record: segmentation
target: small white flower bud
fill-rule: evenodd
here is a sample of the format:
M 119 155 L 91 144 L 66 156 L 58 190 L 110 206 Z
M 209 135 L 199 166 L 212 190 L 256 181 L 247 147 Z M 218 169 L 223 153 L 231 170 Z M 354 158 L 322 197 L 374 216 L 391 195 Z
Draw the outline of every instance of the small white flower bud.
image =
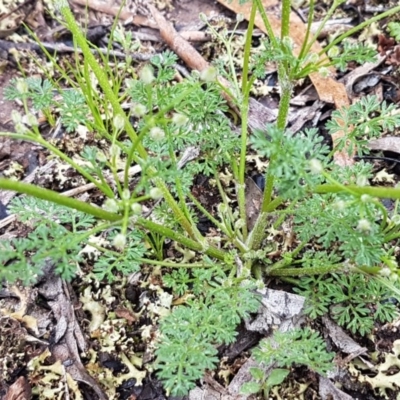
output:
M 204 13 L 200 13 L 199 15 L 199 19 L 203 22 L 206 22 L 207 24 L 208 20 L 207 17 Z
M 200 75 L 200 79 L 206 82 L 214 82 L 217 78 L 217 70 L 215 67 L 211 66 L 201 71 Z
M 357 177 L 356 185 L 359 186 L 367 186 L 368 184 L 368 178 L 364 175 L 360 175 L 362 176 Z
M 328 55 L 328 57 L 332 58 L 338 56 L 340 52 L 340 50 L 338 46 L 332 46 L 334 47 L 330 48 L 327 55 Z
M 118 203 L 113 199 L 107 199 L 104 203 L 103 205 L 103 209 L 110 212 L 117 213 L 119 209 Z
M 26 125 L 31 126 L 38 126 L 38 120 L 35 115 L 34 115 L 30 113 L 23 117 L 23 121 Z
M 367 194 L 363 194 L 360 198 L 363 203 L 366 203 L 371 202 L 372 198 L 372 197 Z
M 147 64 L 140 70 L 139 75 L 140 80 L 145 84 L 151 84 L 154 80 L 155 79 L 153 69 L 149 64 Z
M 13 109 L 11 112 L 11 118 L 14 124 L 22 123 L 22 116 L 18 111 Z
M 150 188 L 150 193 L 149 193 L 151 198 L 155 200 L 157 200 L 163 197 L 162 191 L 158 188 L 152 188 L 151 190 Z
M 287 36 L 285 36 L 282 40 L 283 45 L 288 48 L 291 49 L 293 49 L 294 45 L 293 39 L 291 37 Z
M 147 111 L 147 109 L 145 105 L 141 104 L 133 104 L 131 108 L 131 114 L 136 117 L 139 118 L 145 115 Z
M 172 121 L 176 126 L 181 127 L 185 125 L 189 120 L 189 119 L 186 115 L 179 113 L 174 113 L 173 118 L 172 116 Z
M 155 141 L 161 141 L 165 136 L 165 131 L 158 127 L 154 127 L 150 130 L 149 134 L 151 138 Z
M 104 163 L 107 161 L 107 158 L 103 151 L 99 150 L 96 154 L 96 158 L 99 162 Z
M 113 144 L 110 148 L 110 156 L 113 158 L 114 157 L 118 158 L 120 156 L 121 150 L 117 145 Z
M 366 219 L 361 219 L 358 221 L 357 230 L 359 230 L 361 232 L 368 233 L 371 229 L 371 223 Z
M 120 114 L 118 114 L 114 116 L 113 123 L 114 127 L 117 131 L 121 131 L 124 127 L 125 123 L 124 116 Z
M 121 199 L 126 201 L 130 199 L 130 193 L 129 189 L 123 189 L 121 196 Z
M 391 222 L 396 225 L 400 225 L 400 215 L 397 214 L 391 217 Z
M 141 204 L 137 203 L 133 203 L 131 206 L 131 211 L 132 209 L 133 214 L 137 215 L 141 215 L 142 213 L 142 208 Z
M 332 206 L 335 210 L 340 211 L 344 211 L 346 207 L 346 203 L 342 200 L 339 200 L 335 202 Z
M 316 64 L 319 60 L 319 58 L 318 54 L 314 53 L 312 53 L 308 58 L 308 60 L 307 61 L 312 64 Z
M 15 86 L 17 90 L 20 94 L 24 94 L 28 93 L 29 89 L 28 85 L 26 81 L 27 80 L 22 79 L 18 79 Z
M 329 69 L 325 67 L 320 67 L 318 71 L 320 75 L 324 78 L 325 78 L 329 77 L 330 73 L 330 70 Z
M 324 169 L 322 164 L 319 160 L 315 159 L 311 159 L 309 162 L 309 167 L 312 174 L 318 175 L 323 173 Z
M 237 13 L 236 16 L 236 21 L 238 22 L 242 22 L 244 19 L 244 15 L 241 13 Z
M 20 134 L 24 134 L 28 132 L 30 130 L 21 122 L 15 124 L 15 128 L 16 132 Z
M 385 277 L 389 277 L 391 275 L 392 271 L 387 267 L 383 267 L 379 272 L 380 275 Z
M 119 250 L 123 250 L 126 244 L 126 237 L 124 234 L 120 233 L 116 235 L 113 240 L 113 246 Z

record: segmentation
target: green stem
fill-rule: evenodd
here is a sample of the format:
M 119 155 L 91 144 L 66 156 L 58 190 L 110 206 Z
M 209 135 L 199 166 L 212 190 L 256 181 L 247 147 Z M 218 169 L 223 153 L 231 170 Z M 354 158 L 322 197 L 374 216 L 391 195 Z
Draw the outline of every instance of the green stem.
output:
M 339 269 L 343 268 L 343 264 L 334 264 L 332 265 L 319 267 L 299 268 L 289 268 L 277 269 L 270 271 L 266 267 L 265 273 L 269 276 L 275 276 L 284 277 L 288 276 L 295 277 L 293 276 L 314 275 L 321 275 L 325 274 L 330 273 Z
M 86 213 L 107 221 L 118 221 L 124 218 L 120 215 L 108 212 L 99 208 L 78 200 L 64 196 L 54 191 L 38 187 L 34 185 L 26 183 L 8 180 L 9 179 L 0 178 L 0 188 L 2 189 L 14 191 L 25 194 L 48 201 Z
M 249 71 L 250 59 L 252 44 L 252 38 L 254 27 L 255 17 L 257 9 L 255 2 L 253 2 L 250 14 L 248 26 L 246 34 L 246 42 L 245 42 L 242 73 L 242 95 L 244 95 L 247 90 L 247 86 L 249 75 L 248 77 Z
M 400 12 L 400 5 L 387 11 L 368 19 L 362 23 L 351 29 L 347 31 L 335 39 L 320 52 L 319 55 L 326 53 L 334 46 L 339 43 L 346 38 L 361 30 L 375 22 L 388 17 L 396 13 Z
M 261 0 L 253 0 L 256 5 L 259 12 L 263 21 L 265 28 L 266 28 L 269 39 L 272 45 L 275 49 L 279 46 L 277 41 L 271 25 L 268 18 Z
M 377 187 L 365 186 L 358 187 L 353 185 L 343 185 L 339 186 L 335 184 L 324 184 L 318 185 L 314 188 L 314 193 L 322 194 L 327 193 L 336 193 L 344 191 L 359 195 L 366 194 L 375 197 L 381 198 L 400 199 L 400 189 L 398 188 Z
M 247 241 L 248 247 L 253 250 L 257 250 L 262 243 L 262 241 L 265 235 L 265 230 L 268 223 L 267 214 L 272 211 L 284 201 L 278 197 L 275 204 L 271 207 L 272 201 L 271 203 L 274 185 L 274 176 L 268 172 L 265 186 L 260 214 L 257 219 L 253 229 Z M 289 108 L 290 98 L 292 90 L 292 85 L 288 80 L 284 81 L 281 80 L 282 95 L 279 107 L 277 126 L 280 129 L 285 129 Z M 272 156 L 270 160 L 270 166 L 274 161 Z
M 69 30 L 70 30 L 77 44 L 81 49 L 86 61 L 92 69 L 104 93 L 107 100 L 112 106 L 114 115 L 120 115 L 124 117 L 125 129 L 132 142 L 133 142 L 137 139 L 137 135 L 122 107 L 109 82 L 107 76 L 94 57 L 88 44 L 86 39 L 76 21 L 69 7 L 68 7 L 64 1 L 60 10 L 65 20 Z M 138 152 L 143 159 L 147 158 L 147 153 L 141 143 L 138 147 Z
M 314 11 L 314 0 L 310 0 L 309 8 L 309 12 L 308 16 L 306 33 L 298 58 L 300 60 L 307 55 L 306 49 L 311 31 L 312 21 L 313 23 Z
M 209 245 L 205 248 L 204 244 L 193 240 L 173 230 L 162 225 L 156 223 L 152 221 L 147 220 L 141 217 L 138 217 L 135 223 L 140 226 L 152 232 L 155 232 L 159 234 L 177 242 L 184 246 L 196 251 L 203 252 L 209 256 L 216 258 L 222 261 L 225 259 L 226 252 L 220 250 L 213 246 Z
M 289 36 L 290 24 L 291 3 L 291 1 L 289 0 L 283 0 L 282 4 L 281 25 L 281 40 L 285 37 Z
M 240 154 L 239 175 L 239 181 L 237 185 L 238 200 L 239 208 L 239 213 L 240 217 L 244 222 L 242 230 L 243 240 L 246 240 L 248 233 L 247 231 L 246 216 L 245 181 L 245 168 L 246 164 L 247 142 L 247 132 L 249 105 L 249 92 L 244 94 L 242 107 L 241 108 L 242 121 L 241 122 L 241 150 Z
M 332 5 L 325 16 L 323 20 L 319 25 L 317 30 L 313 36 L 312 40 L 308 43 L 307 42 L 306 47 L 303 54 L 308 54 L 310 51 L 312 46 L 317 40 L 321 32 L 326 24 L 330 19 L 335 11 L 340 5 L 341 1 L 340 0 L 338 1 L 334 1 Z
M 176 263 L 163 261 L 159 261 L 150 259 L 142 258 L 137 259 L 142 263 L 152 264 L 154 265 L 171 268 L 209 268 L 213 266 L 211 264 L 201 263 Z
M 191 238 L 196 240 L 200 243 L 204 243 L 205 239 L 200 233 L 194 225 L 189 221 L 180 207 L 171 194 L 166 184 L 162 180 L 162 179 L 158 177 L 154 179 L 155 183 L 158 188 L 162 191 L 163 196 L 165 200 L 171 208 L 172 212 L 174 215 L 177 221 L 188 234 Z

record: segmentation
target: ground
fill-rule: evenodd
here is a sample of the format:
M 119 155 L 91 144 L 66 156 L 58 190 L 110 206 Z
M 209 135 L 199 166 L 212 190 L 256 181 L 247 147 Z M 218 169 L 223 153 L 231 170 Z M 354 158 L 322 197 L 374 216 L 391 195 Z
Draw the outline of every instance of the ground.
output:
M 45 272 L 30 286 L 3 281 L 0 287 L 0 399 L 131 399 L 144 400 L 177 398 L 167 394 L 152 368 L 160 318 L 169 312 L 171 306 L 185 301 L 184 296 L 173 296 L 164 285 L 161 270 L 143 263 L 140 270 L 127 276 L 117 273 L 117 279 L 110 283 L 107 278 L 97 281 L 92 273 L 94 248 L 84 248 L 85 257 L 72 281 L 61 279 L 49 256 L 44 267 Z M 385 324 L 377 322 L 370 336 L 351 335 L 324 316 L 310 323 L 325 338 L 330 350 L 336 353 L 335 362 L 342 368 L 340 373 L 325 379 L 304 367 L 293 365 L 286 382 L 270 393 L 271 399 L 400 399 L 400 319 Z M 370 94 L 396 105 L 400 102 L 399 73 L 400 46 L 386 31 L 387 19 L 362 32 L 358 39 L 370 43 L 382 56 L 378 63 L 360 66 L 354 62 L 329 81 L 316 76 L 302 81 L 296 86 L 289 113 L 289 128 L 294 134 L 306 126 L 322 127 L 334 109 Z M 58 71 L 54 71 L 42 51 L 27 39 L 27 28 L 21 24 L 23 20 L 51 52 L 57 51 L 60 65 L 68 66 L 81 56 L 71 52 L 71 35 L 53 18 L 51 2 L 34 1 L 10 3 L 0 6 L 0 132 L 14 132 L 13 111 L 23 112 L 23 103 L 5 99 L 5 92 L 14 79 L 24 75 L 38 77 L 49 71 L 65 85 Z M 268 332 L 272 325 L 298 322 L 302 317 L 303 298 L 294 294 L 290 284 L 274 279 L 267 279 L 269 292 L 265 293 L 266 310 L 239 325 L 234 343 L 218 347 L 219 364 L 216 371 L 208 371 L 187 398 L 221 399 L 264 398 L 239 395 L 239 386 L 249 379 L 248 369 L 252 362 L 251 351 Z M 216 59 L 223 47 L 209 32 L 199 14 L 204 14 L 215 30 L 232 29 L 239 9 L 235 5 L 207 0 L 154 0 L 158 13 L 198 50 L 199 56 L 171 47 L 180 57 L 177 73 L 181 80 L 189 71 Z M 71 169 L 49 156 L 49 152 L 36 144 L 0 136 L 0 176 L 23 180 L 60 192 L 74 191 L 71 195 L 89 203 L 101 205 L 105 198 L 101 192 L 85 186 L 88 182 Z M 140 65 L 151 54 L 161 53 L 175 44 L 158 20 L 154 23 L 145 2 L 132 0 L 125 7 L 127 14 L 120 13 L 122 30 L 131 31 L 142 43 L 135 60 Z M 250 108 L 249 128 L 254 129 L 276 119 L 279 95 L 274 65 L 265 65 L 272 70 L 266 79 L 255 81 Z M 338 30 L 346 30 L 390 6 L 387 2 L 347 0 L 335 17 L 341 21 L 327 27 L 318 39 L 322 42 Z M 44 115 L 38 115 L 42 136 L 71 156 L 89 145 L 105 149 L 105 144 L 90 132 L 67 132 L 51 128 Z M 87 35 L 99 48 L 106 48 L 109 32 L 118 4 L 88 1 L 89 29 Z M 371 143 L 371 148 L 392 161 L 373 159 L 376 181 L 393 187 L 398 181 L 400 171 L 397 159 L 400 149 L 398 142 L 392 137 L 393 142 L 384 141 Z M 248 159 L 246 211 L 249 229 L 253 227 L 260 205 L 263 161 L 252 153 Z M 32 230 L 30 223 L 23 223 L 7 209 L 15 193 L 2 190 L 0 194 L 0 240 L 28 237 Z M 214 214 L 222 201 L 210 177 L 198 174 L 192 184 L 191 193 L 208 212 Z M 301 1 L 293 5 L 293 31 L 303 32 L 309 2 Z M 290 247 L 295 240 L 289 227 L 283 226 L 275 236 L 280 245 L 270 257 L 279 257 L 282 247 Z M 203 235 L 216 236 L 216 226 L 206 216 L 199 216 L 198 229 Z M 182 256 L 172 242 L 166 242 L 161 250 L 163 258 L 172 259 Z M 69 2 L 78 21 L 84 22 L 87 15 L 79 0 Z M 322 20 L 327 5 L 321 0 L 316 8 L 316 20 Z M 342 152 L 334 161 L 345 164 L 354 161 Z M 223 170 L 220 181 L 232 187 L 231 176 Z M 263 34 L 261 27 L 255 31 L 253 40 L 256 48 Z M 267 2 L 273 19 L 279 3 Z M 239 38 L 248 25 L 244 20 L 238 27 Z M 331 137 L 320 129 L 325 142 L 332 147 Z M 243 51 L 239 47 L 236 60 L 239 66 Z M 387 200 L 386 209 L 393 210 L 393 202 Z M 149 201 L 148 210 L 157 205 Z M 140 178 L 134 177 L 131 184 L 136 184 Z M 397 242 L 392 246 L 398 254 Z M 185 253 L 183 260 L 192 257 Z

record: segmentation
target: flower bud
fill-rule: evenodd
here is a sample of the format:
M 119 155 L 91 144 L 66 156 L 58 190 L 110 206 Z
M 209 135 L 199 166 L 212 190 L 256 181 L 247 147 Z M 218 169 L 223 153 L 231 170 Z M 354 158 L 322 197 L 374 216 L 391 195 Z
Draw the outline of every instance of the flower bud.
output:
M 330 48 L 327 55 L 331 58 L 336 57 L 339 55 L 340 51 L 339 47 L 338 46 L 334 46 Z
M 282 39 L 282 43 L 283 45 L 291 50 L 293 49 L 294 45 L 293 39 L 291 37 L 287 36 L 286 36 Z
M 202 22 L 208 23 L 208 19 L 207 17 L 204 13 L 200 13 L 198 17 Z
M 150 188 L 150 193 L 149 193 L 151 198 L 155 200 L 161 199 L 163 196 L 162 191 L 158 188 L 152 188 L 151 190 Z
M 372 197 L 367 194 L 363 194 L 360 198 L 363 203 L 366 203 L 371 202 L 372 198 Z
M 362 176 L 357 177 L 356 185 L 359 186 L 367 186 L 368 184 L 368 178 L 364 175 L 360 175 Z
M 22 79 L 18 79 L 16 83 L 16 90 L 21 94 L 27 94 L 29 90 L 28 84 L 27 84 L 26 80 Z
M 151 138 L 155 141 L 161 141 L 165 136 L 165 131 L 158 127 L 154 127 L 150 130 L 149 134 Z
M 314 53 L 312 53 L 309 57 L 307 61 L 312 64 L 314 64 L 318 63 L 319 59 L 319 58 L 318 54 Z
M 172 116 L 172 121 L 177 127 L 181 127 L 185 125 L 189 120 L 189 119 L 186 115 L 179 113 L 174 113 L 173 118 Z
M 129 200 L 130 198 L 130 193 L 129 189 L 123 189 L 121 196 L 121 199 L 125 201 Z
M 242 22 L 244 19 L 244 15 L 241 13 L 237 13 L 236 16 L 236 21 L 238 22 Z
M 344 211 L 346 207 L 346 203 L 342 200 L 339 200 L 337 201 L 332 205 L 333 209 L 337 210 L 338 211 Z
M 34 115 L 30 113 L 24 116 L 23 121 L 26 125 L 31 126 L 38 126 L 39 123 L 38 120 L 35 115 Z
M 141 215 L 142 213 L 142 208 L 141 204 L 137 203 L 133 203 L 131 206 L 131 211 L 132 209 L 133 214 L 137 215 Z
M 119 250 L 123 250 L 126 244 L 126 237 L 124 234 L 120 233 L 116 235 L 113 240 L 113 246 Z
M 18 111 L 13 109 L 11 112 L 11 118 L 14 124 L 22 123 L 22 116 Z
M 139 75 L 140 80 L 145 84 L 151 84 L 154 80 L 155 79 L 153 69 L 151 66 L 152 65 L 147 64 L 140 70 Z
M 200 79 L 206 82 L 214 82 L 217 78 L 217 70 L 215 67 L 211 66 L 201 71 L 200 75 Z
M 121 150 L 117 145 L 113 144 L 110 148 L 110 154 L 112 158 L 116 157 L 117 158 L 120 156 Z
M 119 114 L 118 114 L 114 116 L 113 123 L 114 127 L 117 131 L 121 131 L 124 128 L 125 122 L 123 115 Z
M 29 130 L 26 125 L 25 125 L 21 122 L 15 124 L 15 128 L 16 132 L 20 134 L 24 134 L 28 132 Z
M 322 164 L 319 160 L 315 159 L 311 159 L 309 162 L 309 167 L 312 174 L 318 175 L 323 173 L 324 169 Z
M 104 203 L 103 205 L 103 209 L 110 212 L 117 213 L 119 209 L 118 203 L 113 199 L 107 199 Z
M 361 219 L 358 221 L 357 230 L 361 232 L 366 233 L 370 232 L 371 228 L 371 223 L 366 219 Z
M 107 158 L 103 151 L 99 150 L 96 154 L 96 158 L 99 162 L 103 163 L 107 162 Z
M 133 104 L 131 108 L 131 114 L 136 117 L 139 118 L 145 115 L 147 111 L 147 109 L 145 105 L 137 103 L 138 104 Z
M 325 78 L 329 77 L 330 73 L 330 70 L 329 69 L 325 67 L 320 67 L 318 71 L 320 75 L 324 78 Z

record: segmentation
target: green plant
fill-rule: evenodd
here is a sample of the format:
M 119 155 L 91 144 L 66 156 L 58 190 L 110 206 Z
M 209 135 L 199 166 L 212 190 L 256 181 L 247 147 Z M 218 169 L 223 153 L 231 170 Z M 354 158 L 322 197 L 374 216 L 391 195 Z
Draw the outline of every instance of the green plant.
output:
M 250 372 L 254 380 L 243 385 L 240 391 L 244 394 L 251 394 L 263 391 L 264 396 L 268 396 L 269 390 L 274 386 L 281 384 L 289 373 L 289 369 L 294 365 L 302 365 L 306 366 L 313 371 L 325 376 L 333 367 L 332 361 L 335 354 L 327 352 L 325 343 L 318 333 L 308 328 L 304 329 L 297 329 L 286 332 L 276 332 L 268 338 L 262 340 L 258 346 L 253 352 L 253 357 L 261 366 L 251 368 Z M 270 365 L 274 366 L 271 372 L 267 377 L 265 372 L 261 367 L 271 366 Z
M 388 25 L 388 29 L 390 34 L 395 40 L 400 41 L 400 24 L 397 22 L 390 22 Z
M 228 277 L 218 265 L 208 269 L 195 269 L 191 276 L 183 269 L 176 270 L 171 274 L 165 276 L 165 284 L 172 287 L 176 293 L 182 294 L 190 289 L 195 297 L 188 300 L 187 305 L 175 308 L 173 312 L 163 320 L 160 329 L 162 337 L 162 344 L 156 352 L 157 358 L 156 367 L 160 369 L 159 376 L 174 395 L 184 394 L 195 387 L 195 382 L 203 373 L 205 369 L 214 369 L 218 362 L 216 344 L 227 344 L 234 341 L 236 334 L 236 326 L 240 323 L 241 319 L 249 317 L 249 312 L 256 312 L 259 306 L 259 300 L 254 291 L 255 285 L 251 280 Z
M 327 277 L 302 277 L 295 290 L 306 297 L 306 302 L 305 313 L 312 318 L 328 314 L 340 325 L 347 328 L 352 332 L 364 335 L 371 333 L 375 322 L 383 323 L 391 321 L 399 314 L 396 306 L 392 301 L 392 295 L 382 283 L 376 280 L 362 274 L 339 274 L 335 273 Z
M 306 39 L 298 55 L 294 56 L 289 24 L 290 0 L 282 1 L 282 37 L 275 37 L 260 0 L 254 0 L 245 45 L 241 80 L 237 79 L 234 62 L 223 73 L 232 80 L 232 88 L 221 87 L 214 67 L 174 83 L 176 56 L 169 51 L 134 70 L 129 57 L 122 68 L 134 77 L 126 81 L 111 69 L 109 55 L 97 61 L 68 7 L 61 5 L 61 12 L 76 44 L 83 51 L 83 59 L 65 70 L 47 53 L 55 69 L 70 87 L 62 88 L 57 80 L 19 80 L 5 93 L 8 98 L 22 100 L 27 116 L 12 113 L 17 132 L 0 132 L 0 136 L 39 143 L 95 187 L 105 199 L 100 207 L 37 186 L 0 178 L 0 188 L 34 196 L 13 204 L 21 218 L 35 211 L 36 215 L 29 237 L 2 243 L 0 278 L 15 281 L 24 273 L 25 283 L 32 282 L 48 257 L 56 258 L 62 278 L 71 279 L 84 254 L 93 263 L 93 274 L 99 279 L 113 280 L 117 272 L 123 274 L 137 271 L 142 263 L 175 270 L 162 278 L 175 294 L 193 296 L 184 306 L 177 307 L 161 323 L 156 365 L 167 390 L 174 394 L 183 393 L 190 389 L 206 368 L 215 367 L 216 344 L 233 341 L 237 323 L 256 308 L 255 285 L 265 275 L 283 277 L 301 285 L 301 276 L 362 272 L 389 288 L 399 297 L 400 291 L 393 283 L 400 273 L 389 245 L 400 236 L 397 206 L 390 214 L 378 199 L 387 197 L 400 200 L 400 189 L 367 186 L 370 169 L 363 162 L 344 169 L 332 164 L 330 151 L 313 128 L 292 137 L 286 130 L 289 103 L 296 81 L 316 72 L 324 74 L 333 63 L 343 69 L 350 59 L 362 62 L 374 59 L 370 49 L 342 41 L 371 23 L 400 11 L 400 6 L 377 16 L 333 40 L 324 50 L 329 56 L 310 53 L 313 40 L 309 35 L 315 4 L 311 0 Z M 400 125 L 400 118 L 392 105 L 378 104 L 377 99 L 370 97 L 351 107 L 334 113 L 328 127 L 331 134 L 344 129 L 346 137 L 333 150 L 341 149 L 347 141 L 363 152 L 364 135 L 375 136 L 383 130 L 391 130 Z M 250 92 L 256 78 L 263 76 L 265 61 L 277 62 L 281 94 L 277 123 L 248 136 L 248 114 Z M 61 150 L 42 135 L 28 100 L 52 122 L 58 112 L 69 136 L 83 124 L 95 135 L 98 142 L 73 156 Z M 260 212 L 252 232 L 247 230 L 245 197 L 246 157 L 250 150 L 269 160 Z M 269 259 L 266 248 L 281 251 L 272 234 L 286 221 L 292 221 L 297 240 L 295 248 L 283 251 L 279 259 Z M 200 174 L 209 177 L 220 203 L 216 210 L 207 208 L 191 191 L 194 178 Z M 270 35 L 262 53 L 253 57 L 251 51 L 252 32 L 257 11 L 261 16 Z M 228 108 L 220 90 L 226 92 L 240 111 L 241 135 L 234 133 L 225 114 Z M 351 308 L 336 308 L 337 318 L 352 330 L 367 332 L 365 327 L 349 325 L 351 321 L 340 317 L 354 308 L 359 316 L 365 304 Z M 215 225 L 215 236 L 202 235 L 196 221 L 201 213 Z M 167 239 L 174 243 L 176 261 L 166 260 L 162 242 Z M 288 362 L 298 362 L 321 368 L 296 352 Z M 336 0 L 332 5 L 320 29 L 343 1 Z M 130 176 L 132 163 L 141 168 L 137 179 Z M 394 314 L 384 307 L 381 320 L 388 320 Z M 119 35 L 118 40 L 131 49 L 130 38 Z M 232 189 L 221 174 L 226 170 L 234 185 Z M 329 309 L 331 298 L 317 312 Z M 217 33 L 229 48 L 231 41 Z M 342 297 L 341 303 L 351 304 L 352 299 Z M 37 199 L 56 204 L 55 209 Z M 148 214 L 143 212 L 143 205 L 152 209 Z M 305 335 L 296 338 L 306 342 Z M 323 353 L 320 345 L 315 352 Z M 352 290 L 347 296 L 357 296 Z

